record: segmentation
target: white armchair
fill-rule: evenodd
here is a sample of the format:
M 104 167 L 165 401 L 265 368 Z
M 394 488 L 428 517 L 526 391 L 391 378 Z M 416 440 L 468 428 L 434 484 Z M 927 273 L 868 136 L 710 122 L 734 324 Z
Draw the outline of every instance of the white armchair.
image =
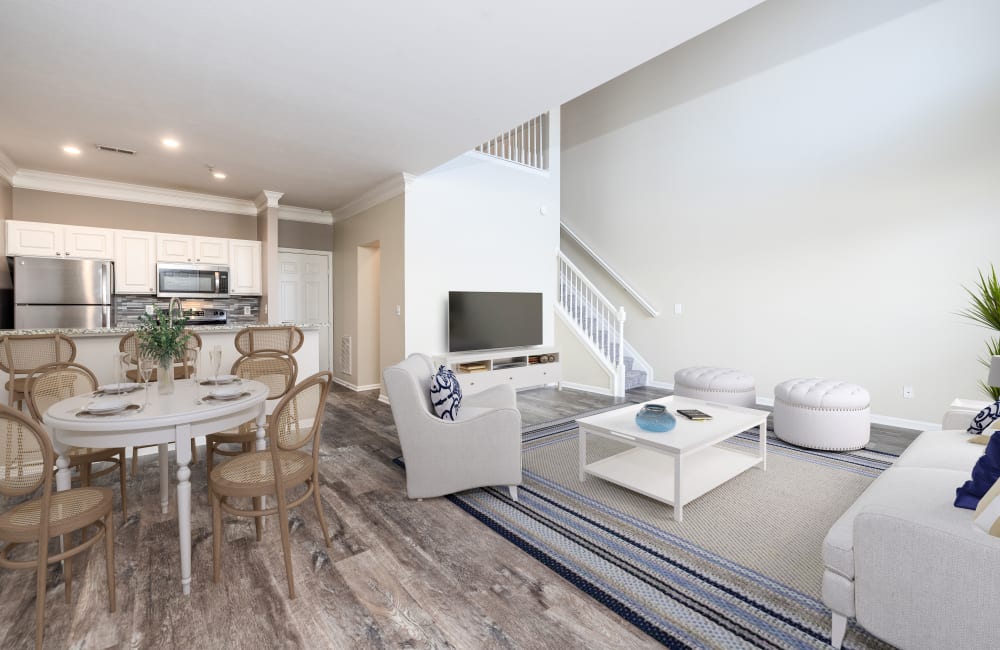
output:
M 477 393 L 464 395 L 456 422 L 441 420 L 433 411 L 429 394 L 431 379 L 436 369 L 428 356 L 414 353 L 403 361 L 384 370 L 384 379 L 405 462 L 408 497 L 417 499 L 440 496 L 478 487 L 497 485 L 508 485 L 512 499 L 517 500 L 517 486 L 522 483 L 521 446 L 521 418 L 516 406 L 516 395 L 511 385 L 499 385 Z

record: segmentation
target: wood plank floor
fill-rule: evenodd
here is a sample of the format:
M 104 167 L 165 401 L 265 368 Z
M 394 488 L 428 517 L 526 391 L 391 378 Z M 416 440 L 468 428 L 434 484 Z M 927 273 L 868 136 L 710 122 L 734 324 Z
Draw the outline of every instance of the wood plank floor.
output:
M 657 646 L 652 640 L 445 499 L 407 500 L 402 470 L 392 462 L 400 453 L 389 407 L 376 400 L 376 393 L 354 393 L 334 386 L 323 431 L 321 496 L 333 546 L 326 549 L 315 513 L 309 502 L 293 511 L 291 531 L 297 599 L 289 600 L 278 531 L 272 519 L 260 543 L 255 541 L 251 520 L 225 518 L 222 582 L 212 584 L 211 511 L 206 492 L 203 455 L 192 470 L 193 585 L 189 598 L 180 593 L 175 494 L 168 515 L 159 513 L 157 457 L 147 457 L 128 485 L 130 513 L 124 522 L 116 511 L 115 556 L 118 611 L 108 613 L 103 550 L 92 549 L 74 564 L 73 601 L 66 605 L 61 568 L 51 568 L 46 603 L 46 648 L 495 648 L 640 648 Z M 665 393 L 656 389 L 636 389 L 623 400 L 570 390 L 538 389 L 520 393 L 518 401 L 525 424 L 536 424 L 627 401 L 643 401 Z M 34 640 L 34 573 L 0 570 L 0 648 L 32 647 Z M 886 445 L 904 448 L 912 435 L 885 433 Z

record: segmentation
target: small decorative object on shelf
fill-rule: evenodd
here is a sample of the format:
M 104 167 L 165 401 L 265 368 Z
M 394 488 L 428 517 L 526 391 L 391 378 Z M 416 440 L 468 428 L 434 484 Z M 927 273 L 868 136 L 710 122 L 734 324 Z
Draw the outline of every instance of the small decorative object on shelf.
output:
M 639 427 L 645 430 L 653 432 L 667 432 L 673 429 L 676 424 L 676 420 L 674 416 L 666 410 L 665 406 L 657 404 L 645 404 L 639 411 L 636 416 L 636 422 Z

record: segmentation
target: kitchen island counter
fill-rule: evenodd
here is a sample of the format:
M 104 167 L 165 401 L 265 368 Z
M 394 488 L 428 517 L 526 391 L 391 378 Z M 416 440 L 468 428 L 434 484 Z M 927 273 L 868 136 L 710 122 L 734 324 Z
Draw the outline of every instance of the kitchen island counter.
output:
M 135 324 L 127 326 L 85 329 L 81 328 L 20 329 L 10 329 L 0 330 L 0 336 L 12 335 L 61 334 L 70 338 L 85 337 L 102 337 L 113 336 L 118 338 L 139 328 Z M 303 330 L 314 330 L 327 325 L 326 323 L 285 323 L 279 324 L 257 323 L 229 323 L 224 325 L 192 325 L 187 328 L 200 334 L 207 332 L 235 332 L 247 327 L 270 327 L 286 325 L 293 325 Z

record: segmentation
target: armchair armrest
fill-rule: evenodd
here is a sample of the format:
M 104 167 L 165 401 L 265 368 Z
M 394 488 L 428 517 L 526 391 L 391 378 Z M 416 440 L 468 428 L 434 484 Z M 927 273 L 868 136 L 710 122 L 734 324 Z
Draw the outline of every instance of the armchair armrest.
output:
M 871 506 L 857 514 L 854 526 L 856 615 L 860 624 L 877 636 L 895 645 L 908 648 L 991 647 L 996 643 L 996 619 L 982 610 L 981 604 L 1000 602 L 1000 538 L 993 537 L 972 525 L 972 511 L 949 512 L 945 517 L 933 510 L 900 512 L 891 508 Z

